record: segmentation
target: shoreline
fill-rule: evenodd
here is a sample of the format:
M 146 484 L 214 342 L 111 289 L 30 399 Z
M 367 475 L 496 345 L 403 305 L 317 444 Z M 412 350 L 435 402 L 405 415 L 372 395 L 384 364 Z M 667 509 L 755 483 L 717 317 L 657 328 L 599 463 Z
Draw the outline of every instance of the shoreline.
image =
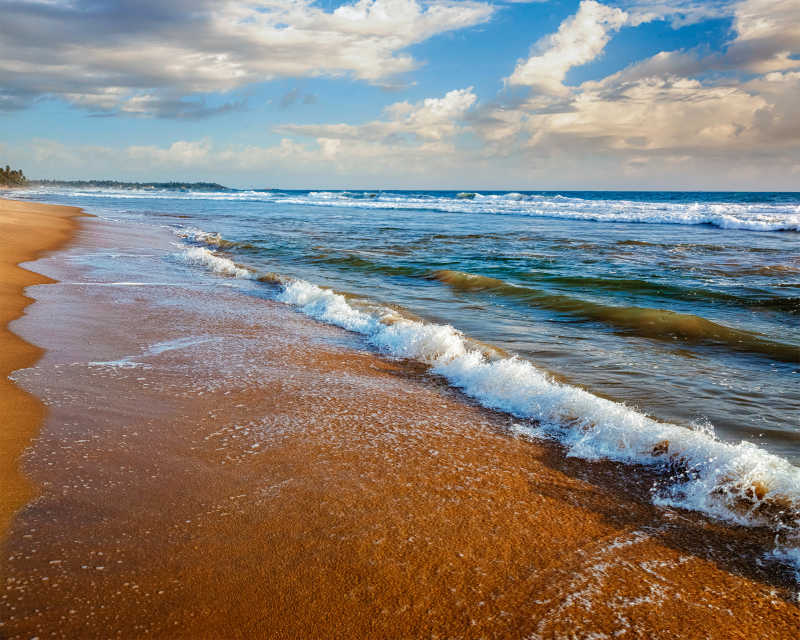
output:
M 36 265 L 57 283 L 37 290 L 37 303 L 15 328 L 45 349 L 43 360 L 20 374 L 19 384 L 47 402 L 48 416 L 25 461 L 25 472 L 41 489 L 39 498 L 17 514 L 0 556 L 7 599 L 0 599 L 0 634 L 4 637 L 214 637 L 610 637 L 625 629 L 632 637 L 793 638 L 800 616 L 788 571 L 758 562 L 771 533 L 723 524 L 698 514 L 651 505 L 647 469 L 568 458 L 557 444 L 513 436 L 515 419 L 482 407 L 414 363 L 380 357 L 358 336 L 311 319 L 222 278 L 176 264 L 171 240 L 131 225 L 95 219 L 81 226 L 68 256 L 93 256 L 87 263 L 52 255 Z
M 4 488 L 0 493 L 0 541 L 4 537 L 10 522 L 17 510 L 29 501 L 36 492 L 19 468 L 21 455 L 38 431 L 46 415 L 46 408 L 41 401 L 16 385 L 8 376 L 16 370 L 31 366 L 42 356 L 44 350 L 19 336 L 10 329 L 10 324 L 25 314 L 25 308 L 36 300 L 24 294 L 28 286 L 55 282 L 49 278 L 20 266 L 66 246 L 71 240 L 78 225 L 77 217 L 87 215 L 80 208 L 51 205 L 0 198 L 0 412 L 5 418 L 0 437 L 0 485 Z

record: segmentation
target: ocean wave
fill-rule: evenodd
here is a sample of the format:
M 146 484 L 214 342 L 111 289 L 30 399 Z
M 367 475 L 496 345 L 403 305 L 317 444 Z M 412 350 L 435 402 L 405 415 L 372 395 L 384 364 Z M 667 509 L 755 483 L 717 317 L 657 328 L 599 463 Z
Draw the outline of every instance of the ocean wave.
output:
M 609 305 L 562 294 L 556 294 L 510 283 L 494 278 L 451 270 L 441 270 L 433 273 L 431 277 L 457 290 L 468 292 L 487 292 L 513 299 L 525 304 L 605 323 L 619 329 L 644 337 L 665 340 L 679 339 L 688 342 L 700 344 L 721 344 L 733 350 L 763 355 L 781 361 L 792 363 L 800 363 L 800 346 L 775 341 L 750 332 L 729 327 L 696 315 L 655 308 Z
M 587 276 L 544 276 L 539 279 L 546 283 L 578 290 L 619 292 L 663 298 L 725 304 L 743 307 L 752 307 L 786 312 L 793 314 L 800 314 L 800 298 L 782 296 L 748 297 L 717 291 L 703 287 L 698 288 L 672 285 L 640 279 L 591 277 Z
M 356 198 L 336 192 L 311 192 L 307 194 L 275 194 L 276 201 L 294 204 L 372 209 L 422 210 L 455 213 L 513 215 L 597 222 L 656 224 L 707 225 L 730 230 L 800 232 L 800 205 L 794 204 L 715 202 L 678 203 L 623 200 L 599 200 L 565 196 L 512 193 L 486 195 L 469 192 L 445 196 L 436 196 L 417 194 L 380 193 L 374 198 Z
M 584 308 L 588 315 L 601 321 L 618 316 L 625 323 L 625 314 L 615 311 L 621 307 L 608 306 L 608 314 L 592 302 L 582 306 L 577 298 L 512 284 L 497 279 L 450 270 L 431 271 L 423 265 L 400 265 L 370 260 L 354 253 L 333 253 L 323 252 L 306 256 L 310 262 L 328 264 L 341 268 L 369 273 L 416 278 L 422 277 L 439 280 L 457 289 L 469 291 L 486 291 L 518 299 L 524 299 L 532 305 L 536 299 L 541 301 L 540 306 L 558 311 L 569 312 Z M 592 293 L 616 292 L 647 297 L 697 301 L 712 304 L 722 304 L 795 314 L 800 314 L 800 298 L 782 296 L 746 297 L 699 287 L 676 286 L 641 279 L 580 276 L 568 276 L 517 274 L 524 278 L 547 285 Z M 499 237 L 491 233 L 457 235 L 439 234 L 421 239 L 418 243 L 430 243 L 432 239 L 440 241 L 494 238 Z M 701 337 L 694 331 L 687 331 L 689 323 L 675 322 L 676 332 L 666 332 L 669 336 L 687 333 L 689 338 L 713 337 L 709 330 Z M 748 275 L 759 274 L 790 273 L 792 268 L 777 266 L 747 270 Z M 221 241 L 215 233 L 209 241 L 199 240 L 211 246 L 230 247 L 250 246 Z M 630 311 L 627 324 L 628 328 L 636 328 L 635 311 Z M 403 254 L 394 248 L 382 247 L 384 253 Z M 662 321 L 652 324 L 654 331 L 666 324 Z M 401 246 L 408 249 L 409 242 Z M 641 307 L 626 307 L 632 310 Z M 800 349 L 791 345 L 789 349 Z
M 404 320 L 387 324 L 350 306 L 343 296 L 300 279 L 283 287 L 278 299 L 321 321 L 363 334 L 376 348 L 392 356 L 418 360 L 487 407 L 533 421 L 520 426 L 520 431 L 534 436 L 554 438 L 566 446 L 569 455 L 592 460 L 603 459 L 662 468 L 667 473 L 654 498 L 655 503 L 696 510 L 740 524 L 770 526 L 783 536 L 791 535 L 800 523 L 800 470 L 787 461 L 746 442 L 731 444 L 716 440 L 707 428 L 702 430 L 657 421 L 621 403 L 600 398 L 584 390 L 557 381 L 527 361 L 513 356 L 493 359 L 469 347 L 465 336 L 451 326 Z
M 26 197 L 57 194 L 81 198 L 147 199 L 238 201 L 368 209 L 430 211 L 449 213 L 508 215 L 610 223 L 706 225 L 728 230 L 800 232 L 800 205 L 796 197 L 758 201 L 738 195 L 726 201 L 722 195 L 715 201 L 707 194 L 698 194 L 697 202 L 684 195 L 680 201 L 665 199 L 655 192 L 651 200 L 621 193 L 619 198 L 581 197 L 577 195 L 520 193 L 484 194 L 477 192 L 444 193 L 440 192 L 346 191 L 315 191 L 303 192 L 268 190 L 186 191 L 42 187 L 25 190 Z
M 208 249 L 203 247 L 191 247 L 184 250 L 180 255 L 180 259 L 186 264 L 202 266 L 217 274 L 236 278 L 251 279 L 255 278 L 256 274 L 250 270 L 235 263 L 231 260 L 225 257 L 217 255 Z
M 306 281 L 269 274 L 262 279 L 279 287 L 277 299 L 320 321 L 364 335 L 377 350 L 390 356 L 417 360 L 486 407 L 506 412 L 525 421 L 515 427 L 520 434 L 557 440 L 567 449 L 567 455 L 589 460 L 603 459 L 660 469 L 662 479 L 653 490 L 653 503 L 698 511 L 739 525 L 768 527 L 776 532 L 775 558 L 792 563 L 800 558 L 800 468 L 748 442 L 726 443 L 715 438 L 711 425 L 680 425 L 661 422 L 620 402 L 603 399 L 583 389 L 558 381 L 526 360 L 481 348 L 455 327 L 406 318 L 395 310 L 379 304 L 359 305 L 341 294 Z M 252 278 L 258 275 L 207 249 L 192 247 L 186 250 L 187 261 L 226 275 Z
M 256 248 L 254 244 L 243 242 L 232 241 L 222 237 L 220 233 L 216 232 L 208 232 L 192 227 L 185 227 L 172 230 L 178 237 L 211 247 L 224 250 L 231 249 L 252 249 Z
M 237 243 L 224 239 L 218 232 L 207 232 L 194 228 L 184 228 L 175 230 L 175 234 L 179 237 L 218 248 L 225 249 L 234 247 Z
M 352 254 L 331 256 L 326 254 L 318 254 L 310 257 L 311 261 L 318 263 L 323 263 L 357 270 L 369 273 L 378 273 L 391 276 L 398 276 L 413 277 L 425 274 L 425 269 L 408 266 L 398 266 L 374 262 Z

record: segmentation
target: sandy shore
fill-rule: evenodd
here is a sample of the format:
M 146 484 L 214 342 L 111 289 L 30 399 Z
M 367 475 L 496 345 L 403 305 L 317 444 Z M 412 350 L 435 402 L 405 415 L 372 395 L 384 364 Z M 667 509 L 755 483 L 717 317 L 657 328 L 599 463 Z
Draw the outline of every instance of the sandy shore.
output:
M 41 362 L 19 374 L 20 384 L 48 401 L 49 413 L 24 467 L 40 488 L 40 497 L 17 514 L 0 555 L 4 592 L 0 601 L 0 636 L 7 638 L 53 637 L 270 638 L 797 638 L 800 616 L 789 571 L 762 558 L 772 539 L 769 532 L 727 526 L 691 513 L 653 507 L 648 498 L 652 479 L 644 470 L 566 458 L 556 445 L 515 437 L 511 418 L 481 408 L 410 362 L 388 361 L 368 351 L 353 334 L 317 323 L 257 294 L 247 295 L 210 278 L 191 284 L 170 279 L 169 242 L 123 226 L 90 218 L 79 230 L 70 257 L 91 256 L 92 269 L 60 254 L 36 264 L 60 284 L 35 289 L 37 303 L 14 327 L 47 350 Z M 137 274 L 113 271 L 117 255 L 130 256 L 128 264 L 163 254 L 164 272 L 153 284 L 130 284 Z M 42 415 L 30 397 L 26 419 Z
M 81 214 L 79 209 L 0 199 L 0 413 L 3 417 L 0 441 L 0 537 L 5 532 L 13 513 L 32 497 L 32 487 L 19 472 L 19 456 L 38 429 L 45 414 L 43 404 L 7 379 L 11 371 L 32 365 L 41 355 L 41 350 L 18 336 L 9 329 L 9 324 L 23 314 L 25 307 L 33 301 L 23 293 L 26 286 L 51 282 L 49 278 L 20 267 L 19 263 L 35 260 L 46 252 L 57 249 L 69 241 L 76 226 L 75 217 Z

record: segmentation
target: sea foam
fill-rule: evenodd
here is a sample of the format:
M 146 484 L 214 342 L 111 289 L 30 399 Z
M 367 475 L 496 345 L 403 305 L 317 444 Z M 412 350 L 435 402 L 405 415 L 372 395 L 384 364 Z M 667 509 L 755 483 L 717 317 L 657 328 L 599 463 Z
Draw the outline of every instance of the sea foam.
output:
M 553 438 L 565 446 L 569 456 L 590 460 L 606 460 L 663 468 L 664 478 L 652 496 L 656 504 L 698 511 L 741 525 L 772 527 L 789 546 L 778 547 L 773 556 L 789 562 L 800 559 L 800 554 L 793 545 L 800 544 L 796 531 L 800 522 L 800 470 L 787 461 L 746 442 L 735 444 L 718 441 L 709 427 L 700 428 L 660 422 L 622 403 L 606 400 L 577 387 L 559 382 L 529 362 L 516 357 L 490 359 L 483 353 L 470 347 L 465 335 L 450 326 L 400 319 L 387 325 L 375 317 L 352 307 L 342 295 L 299 279 L 284 286 L 278 299 L 321 321 L 364 334 L 370 343 L 386 354 L 423 361 L 436 373 L 488 408 L 500 410 L 526 420 L 516 431 L 535 437 Z
M 533 437 L 558 440 L 566 449 L 567 455 L 588 460 L 608 460 L 660 469 L 662 479 L 653 490 L 653 503 L 693 510 L 741 525 L 768 527 L 775 531 L 777 544 L 771 556 L 800 568 L 800 468 L 748 442 L 730 443 L 715 439 L 711 425 L 678 425 L 659 421 L 620 402 L 603 399 L 583 389 L 557 381 L 530 362 L 516 357 L 490 357 L 454 327 L 404 318 L 391 309 L 373 305 L 370 311 L 361 310 L 343 295 L 301 279 L 272 280 L 281 286 L 277 299 L 318 320 L 361 334 L 383 354 L 422 362 L 453 385 L 488 408 L 503 411 L 523 420 L 514 430 Z M 254 278 L 254 274 L 204 248 L 190 248 L 186 260 L 223 274 Z
M 53 193 L 64 194 L 71 197 L 88 198 L 196 200 L 236 202 L 257 202 L 281 205 L 290 204 L 347 208 L 426 211 L 451 213 L 504 215 L 614 223 L 706 225 L 728 230 L 767 232 L 779 231 L 800 232 L 800 207 L 795 200 L 784 202 L 740 202 L 709 201 L 701 197 L 696 201 L 648 201 L 632 199 L 606 199 L 556 194 L 526 194 L 515 192 L 486 194 L 462 191 L 462 195 L 437 192 L 377 192 L 317 191 L 303 192 L 262 190 L 190 191 L 115 189 L 91 189 L 71 187 L 36 187 L 26 191 L 29 197 L 46 197 Z
M 274 201 L 295 204 L 371 209 L 425 210 L 453 213 L 505 215 L 615 223 L 706 225 L 722 229 L 764 232 L 777 231 L 800 232 L 800 206 L 793 203 L 670 202 L 592 199 L 571 196 L 511 193 L 491 194 L 469 193 L 469 198 L 440 194 L 434 195 L 387 192 L 379 194 L 374 198 L 355 198 L 350 192 L 310 192 L 306 194 L 272 194 Z
M 203 266 L 215 273 L 222 275 L 238 278 L 253 278 L 255 274 L 251 271 L 238 265 L 228 258 L 218 255 L 204 247 L 191 247 L 184 250 L 180 255 L 181 260 L 187 264 Z

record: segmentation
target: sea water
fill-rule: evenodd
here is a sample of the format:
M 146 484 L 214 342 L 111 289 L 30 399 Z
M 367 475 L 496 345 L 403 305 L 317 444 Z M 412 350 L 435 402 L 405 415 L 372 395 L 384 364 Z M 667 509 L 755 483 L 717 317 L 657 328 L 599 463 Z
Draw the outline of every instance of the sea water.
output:
M 389 356 L 416 359 L 482 404 L 518 416 L 520 433 L 559 440 L 573 456 L 663 467 L 665 481 L 654 489 L 654 502 L 699 510 L 739 523 L 772 525 L 785 541 L 779 552 L 790 559 L 795 548 L 800 511 L 800 208 L 800 194 L 782 193 L 337 191 L 186 191 L 47 187 L 18 192 L 14 196 L 82 207 L 101 217 L 161 228 L 174 236 L 173 266 L 245 283 L 242 294 L 270 296 L 320 320 L 362 335 L 370 347 Z

